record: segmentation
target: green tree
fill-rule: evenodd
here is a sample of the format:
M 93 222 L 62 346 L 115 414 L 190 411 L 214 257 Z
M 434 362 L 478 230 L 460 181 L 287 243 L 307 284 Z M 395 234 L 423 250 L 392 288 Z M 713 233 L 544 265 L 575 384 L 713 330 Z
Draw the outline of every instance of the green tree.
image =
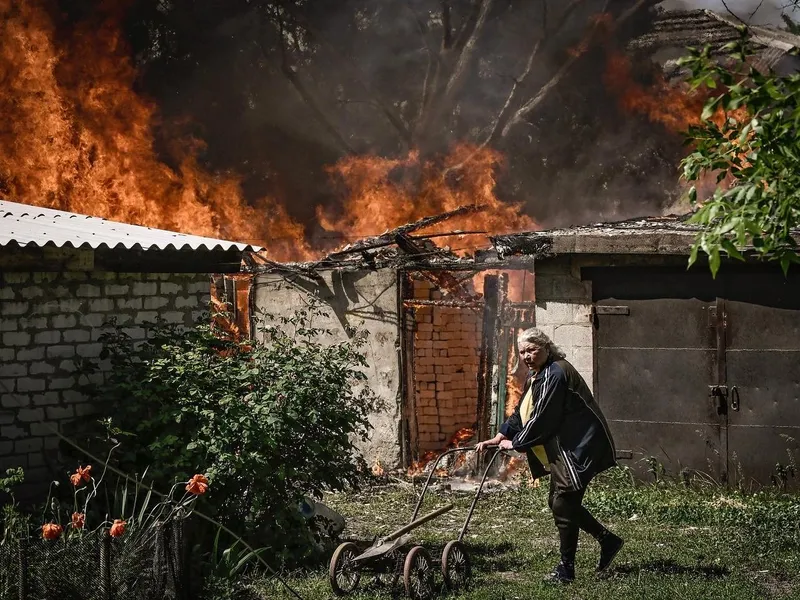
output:
M 723 254 L 744 261 L 744 252 L 766 260 L 779 262 L 785 274 L 791 263 L 800 262 L 792 231 L 800 222 L 800 139 L 797 134 L 800 123 L 800 74 L 780 75 L 773 72 L 764 73 L 753 67 L 748 60 L 752 54 L 743 30 L 743 38 L 725 47 L 730 60 L 721 61 L 711 56 L 710 49 L 694 50 L 681 63 L 690 70 L 690 82 L 696 88 L 703 86 L 721 92 L 710 97 L 703 110 L 700 124 L 689 129 L 688 140 L 694 149 L 682 162 L 683 178 L 692 183 L 709 176 L 716 176 L 717 187 L 711 199 L 698 199 L 695 184 L 690 191 L 690 200 L 697 209 L 690 221 L 702 226 L 690 255 L 690 265 L 696 261 L 701 250 L 708 255 L 711 273 L 717 275 Z

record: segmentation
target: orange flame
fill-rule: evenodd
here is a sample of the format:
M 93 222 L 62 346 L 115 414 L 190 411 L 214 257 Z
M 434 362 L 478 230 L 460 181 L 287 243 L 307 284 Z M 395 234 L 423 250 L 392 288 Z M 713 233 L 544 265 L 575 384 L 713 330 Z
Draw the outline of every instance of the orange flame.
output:
M 271 260 L 308 260 L 323 248 L 311 248 L 303 226 L 289 216 L 285 205 L 270 197 L 246 202 L 237 174 L 208 172 L 200 163 L 204 142 L 178 132 L 157 136 L 155 127 L 179 129 L 175 124 L 163 124 L 154 102 L 133 91 L 137 75 L 120 25 L 130 2 L 101 2 L 92 17 L 74 25 L 54 21 L 45 0 L 0 0 L 0 81 L 0 113 L 4 118 L 0 136 L 0 196 L 21 202 L 97 216 L 130 223 L 264 245 Z M 345 157 L 329 170 L 346 194 L 341 212 L 318 211 L 322 226 L 347 240 L 379 233 L 417 219 L 472 204 L 487 204 L 487 212 L 443 224 L 433 230 L 480 229 L 494 233 L 534 229 L 535 222 L 521 213 L 520 206 L 501 202 L 494 194 L 496 173 L 502 162 L 497 151 L 462 144 L 443 157 L 420 158 L 417 152 L 395 159 L 366 156 Z M 472 245 L 477 238 L 453 241 Z
M 457 144 L 448 155 L 422 160 L 417 151 L 412 151 L 404 158 L 393 159 L 374 156 L 354 156 L 344 158 L 328 170 L 342 187 L 346 198 L 343 210 L 336 215 L 318 209 L 318 219 L 325 230 L 340 232 L 356 238 L 375 234 L 427 216 L 443 213 L 465 205 L 485 205 L 486 209 L 479 213 L 457 217 L 426 229 L 431 233 L 470 229 L 500 233 L 536 229 L 536 223 L 521 212 L 521 206 L 500 201 L 494 193 L 497 172 L 502 163 L 501 154 L 489 148 L 478 148 L 469 144 Z
M 197 156 L 204 144 L 185 137 L 168 148 L 172 166 L 160 160 L 152 127 L 159 119 L 155 105 L 132 91 L 136 75 L 120 31 L 120 3 L 109 2 L 99 8 L 99 18 L 82 22 L 56 44 L 55 25 L 44 8 L 37 1 L 0 0 L 0 81 L 0 111 L 3 115 L 3 129 L 0 133 L 0 193 L 12 200 L 142 225 L 255 243 L 269 241 L 272 256 L 309 253 L 308 247 L 297 246 L 303 239 L 303 228 L 290 218 L 282 206 L 266 198 L 251 206 L 244 202 L 237 176 L 211 174 L 200 167 Z

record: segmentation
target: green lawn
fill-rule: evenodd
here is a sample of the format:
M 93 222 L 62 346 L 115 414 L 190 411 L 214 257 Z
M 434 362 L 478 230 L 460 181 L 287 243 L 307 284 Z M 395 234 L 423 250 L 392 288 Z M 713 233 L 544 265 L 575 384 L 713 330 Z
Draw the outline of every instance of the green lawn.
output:
M 593 572 L 598 550 L 593 538 L 582 536 L 577 561 L 577 582 L 559 588 L 543 583 L 542 578 L 558 560 L 556 531 L 546 504 L 546 484 L 536 489 L 527 485 L 511 490 L 488 492 L 479 504 L 465 539 L 473 562 L 473 584 L 460 598 L 493 600 L 541 598 L 600 599 L 642 599 L 704 598 L 723 599 L 800 598 L 800 498 L 767 491 L 751 495 L 713 487 L 688 488 L 675 484 L 632 486 L 624 472 L 616 470 L 592 485 L 585 501 L 599 518 L 627 541 L 607 576 L 599 579 Z M 399 484 L 372 488 L 353 495 L 332 495 L 325 500 L 349 519 L 345 537 L 369 539 L 406 523 L 410 516 L 419 487 Z M 445 543 L 456 537 L 472 496 L 467 494 L 440 492 L 425 502 L 424 513 L 451 500 L 457 508 L 414 531 L 414 539 L 438 558 Z M 288 575 L 290 583 L 305 600 L 319 600 L 332 598 L 325 568 Z M 293 598 L 277 583 L 263 580 L 254 582 L 251 589 L 264 598 Z M 391 590 L 369 587 L 369 578 L 362 578 L 362 586 L 352 599 L 393 598 Z M 400 589 L 394 597 L 403 597 Z M 449 597 L 443 589 L 440 597 Z

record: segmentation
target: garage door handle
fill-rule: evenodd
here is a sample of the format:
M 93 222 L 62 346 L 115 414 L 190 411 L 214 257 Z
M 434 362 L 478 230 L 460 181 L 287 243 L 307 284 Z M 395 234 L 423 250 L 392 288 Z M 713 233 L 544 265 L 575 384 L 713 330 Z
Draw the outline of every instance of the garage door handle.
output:
M 731 399 L 730 406 L 733 411 L 739 411 L 740 407 L 740 400 L 739 391 L 737 386 L 732 386 L 730 390 Z

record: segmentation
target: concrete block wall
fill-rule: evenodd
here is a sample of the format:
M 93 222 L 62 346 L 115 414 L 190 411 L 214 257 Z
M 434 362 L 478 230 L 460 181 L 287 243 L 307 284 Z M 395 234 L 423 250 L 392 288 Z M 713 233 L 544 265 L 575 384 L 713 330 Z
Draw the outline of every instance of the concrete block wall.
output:
M 579 268 L 569 259 L 557 258 L 537 261 L 535 277 L 536 318 L 537 327 L 541 329 L 563 349 L 568 359 L 581 374 L 591 389 L 593 385 L 593 331 L 591 322 L 592 290 L 590 281 L 581 281 Z
M 473 427 L 477 419 L 478 373 L 482 324 L 479 312 L 470 309 L 429 306 L 416 307 L 416 328 L 414 340 L 414 361 L 415 399 L 419 450 L 441 450 L 458 430 L 467 427 Z M 414 299 L 439 300 L 442 295 L 429 281 L 420 279 L 413 282 Z
M 95 409 L 78 390 L 75 361 L 81 359 L 98 359 L 102 348 L 98 338 L 109 329 L 106 325 L 113 317 L 133 339 L 145 339 L 143 323 L 161 318 L 172 323 L 190 325 L 207 309 L 210 287 L 208 274 L 80 272 L 0 272 L 0 443 L 0 469 L 19 466 L 25 469 L 27 482 L 45 481 L 53 475 L 47 469 L 48 458 L 54 455 L 59 441 L 48 427 L 62 428 L 65 422 L 90 413 Z M 102 381 L 104 372 L 92 375 L 94 382 Z M 100 363 L 101 369 L 109 369 L 109 364 Z

